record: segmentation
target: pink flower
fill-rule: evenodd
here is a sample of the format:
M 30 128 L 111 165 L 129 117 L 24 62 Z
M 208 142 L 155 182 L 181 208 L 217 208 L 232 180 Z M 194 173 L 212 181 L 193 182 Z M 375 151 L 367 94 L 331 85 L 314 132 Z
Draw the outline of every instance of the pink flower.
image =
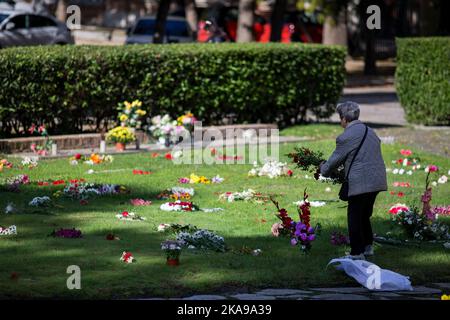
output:
M 390 208 L 389 211 L 390 214 L 395 214 L 393 215 L 400 213 L 398 212 L 407 211 L 411 210 L 409 208 L 409 207 L 404 204 L 396 204 Z
M 151 203 L 153 202 L 142 199 L 131 199 L 130 202 L 133 206 L 146 206 L 151 205 Z
M 435 165 L 428 165 L 425 170 L 427 172 L 436 172 L 438 171 L 438 167 Z
M 412 153 L 412 151 L 408 149 L 401 149 L 400 153 L 405 156 L 410 156 Z
M 188 178 L 182 177 L 184 178 L 181 178 L 179 179 L 179 183 L 185 184 L 190 183 L 190 179 Z
M 279 235 L 279 230 L 283 228 L 281 224 L 282 223 L 277 223 L 273 224 L 271 228 L 271 233 L 272 231 L 273 236 L 278 237 Z

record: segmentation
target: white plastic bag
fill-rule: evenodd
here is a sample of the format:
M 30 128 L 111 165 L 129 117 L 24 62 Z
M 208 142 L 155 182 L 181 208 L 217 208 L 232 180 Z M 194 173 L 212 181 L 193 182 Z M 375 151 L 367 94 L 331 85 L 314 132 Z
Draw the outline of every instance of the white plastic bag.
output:
M 363 286 L 370 290 L 379 291 L 413 291 L 409 277 L 407 277 L 389 270 L 383 269 L 376 265 L 370 262 L 362 260 L 340 259 L 332 259 L 327 266 L 334 263 L 341 263 L 335 267 L 336 269 L 345 271 L 350 276 Z

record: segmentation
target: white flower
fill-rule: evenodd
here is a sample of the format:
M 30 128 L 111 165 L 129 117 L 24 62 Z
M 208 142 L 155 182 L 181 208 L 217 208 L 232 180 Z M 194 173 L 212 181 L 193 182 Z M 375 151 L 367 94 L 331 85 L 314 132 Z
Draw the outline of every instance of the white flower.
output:
M 447 183 L 448 179 L 447 176 L 444 175 L 442 176 L 438 179 L 438 183 L 442 184 Z
M 436 187 L 437 186 L 437 182 L 435 181 L 434 181 L 430 184 L 433 184 L 431 185 Z
M 70 161 L 70 164 L 73 165 L 78 165 L 78 161 L 74 159 L 75 160 Z
M 330 187 L 327 187 L 325 190 L 325 192 L 331 192 L 332 191 Z
M 401 169 L 397 172 L 401 175 L 403 175 L 405 171 L 403 168 Z
M 403 161 L 402 165 L 405 166 L 409 165 L 408 164 L 408 160 L 406 157 Z
M 255 256 L 257 256 L 261 254 L 262 252 L 262 250 L 260 249 L 255 249 L 252 251 L 252 255 Z
M 179 150 L 174 152 L 173 151 L 172 156 L 174 159 L 178 159 L 178 158 L 182 157 L 183 153 L 183 151 Z
M 311 207 L 320 207 L 326 205 L 326 203 L 322 201 L 310 201 L 306 200 L 307 204 L 309 202 Z M 302 200 L 300 201 L 294 202 L 292 203 L 298 206 L 302 206 L 305 202 L 304 200 Z
M 92 160 L 88 160 L 84 162 L 85 164 L 90 165 L 94 165 L 94 162 Z
M 254 168 L 249 171 L 248 175 L 251 176 L 266 176 L 270 178 L 276 178 L 282 176 L 287 176 L 288 174 L 289 169 L 287 165 L 287 163 L 283 163 L 275 160 L 266 159 L 262 167 L 258 167 L 257 163 L 254 164 Z
M 9 214 L 14 212 L 16 209 L 13 203 L 8 203 L 4 210 L 5 214 Z
M 38 164 L 39 157 L 35 156 L 31 156 L 33 157 L 23 157 L 21 162 L 23 166 L 29 166 L 36 167 Z
M 399 173 L 399 169 L 395 168 L 396 169 L 393 169 L 392 173 L 394 174 L 398 174 Z
M 217 175 L 215 176 L 211 179 L 212 184 L 213 183 L 222 183 L 224 180 L 224 178 L 223 178 L 218 175 Z
M 411 175 L 414 173 L 410 170 L 406 172 L 406 174 Z
M 171 226 L 170 224 L 163 224 L 165 223 L 159 225 L 157 230 L 159 231 L 157 232 L 162 232 L 167 231 L 165 230 Z
M 93 171 L 95 170 L 91 169 L 87 171 L 87 174 L 92 174 L 95 172 Z

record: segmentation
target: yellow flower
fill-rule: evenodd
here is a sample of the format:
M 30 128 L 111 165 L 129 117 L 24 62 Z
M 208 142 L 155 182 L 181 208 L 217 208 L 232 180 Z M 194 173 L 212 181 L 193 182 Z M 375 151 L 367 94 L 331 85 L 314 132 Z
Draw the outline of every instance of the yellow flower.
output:
M 193 173 L 191 173 L 190 178 L 190 183 L 199 183 L 200 179 L 201 178 Z
M 139 109 L 135 112 L 140 116 L 144 116 L 146 113 L 147 112 L 141 109 Z
M 130 110 L 132 108 L 132 104 L 127 101 L 124 102 L 124 103 L 127 110 Z
M 121 119 L 119 120 L 123 122 L 127 120 L 128 120 L 128 116 L 124 114 L 122 114 L 119 119 Z
M 140 107 L 142 106 L 142 102 L 138 100 L 136 100 L 132 102 L 132 106 L 135 107 Z
M 441 296 L 441 300 L 450 300 L 450 295 L 445 295 L 445 294 Z

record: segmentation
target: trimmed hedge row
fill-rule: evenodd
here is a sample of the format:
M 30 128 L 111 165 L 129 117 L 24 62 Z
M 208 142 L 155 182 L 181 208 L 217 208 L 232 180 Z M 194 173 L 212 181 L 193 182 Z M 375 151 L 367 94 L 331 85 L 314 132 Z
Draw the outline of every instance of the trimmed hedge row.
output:
M 428 125 L 450 125 L 450 37 L 434 37 L 430 38 L 396 38 L 397 50 L 396 90 L 409 122 Z
M 189 109 L 206 124 L 219 123 L 225 116 L 234 115 L 236 121 L 241 123 L 258 121 L 286 123 L 293 117 L 304 116 L 307 109 L 322 118 L 330 116 L 341 93 L 345 79 L 345 48 L 317 45 L 287 44 L 189 44 L 185 45 L 149 45 L 116 47 L 64 46 L 4 49 L 0 51 L 0 114 L 1 134 L 7 135 L 20 128 L 26 128 L 32 123 L 46 123 L 52 133 L 72 133 L 81 131 L 83 125 L 90 121 L 99 129 L 112 119 L 116 121 L 117 105 L 120 101 L 140 99 L 151 115 L 166 113 L 176 117 Z

